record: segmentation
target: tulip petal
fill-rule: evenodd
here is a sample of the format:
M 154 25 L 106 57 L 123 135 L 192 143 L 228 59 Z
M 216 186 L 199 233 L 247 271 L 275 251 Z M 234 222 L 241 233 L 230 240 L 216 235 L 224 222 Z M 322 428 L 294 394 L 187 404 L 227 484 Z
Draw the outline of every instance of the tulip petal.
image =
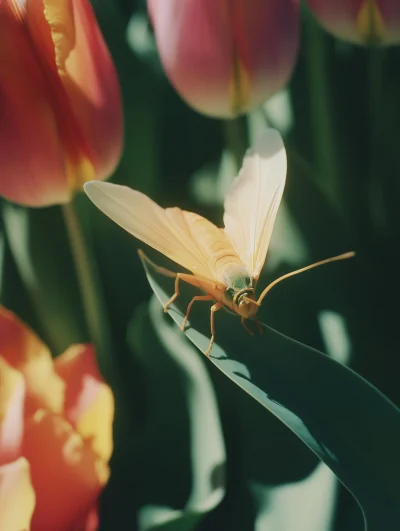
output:
M 0 106 L 1 110 L 0 131 L 0 158 L 1 162 L 0 183 L 0 194 L 14 201 L 32 206 L 67 202 L 71 195 L 66 185 L 64 153 L 59 140 L 57 123 L 50 105 L 51 97 L 45 75 L 36 57 L 32 52 L 32 45 L 23 22 L 16 15 L 8 0 L 0 2 L 0 33 L 1 37 L 0 56 Z
M 378 43 L 384 39 L 385 31 L 383 20 L 379 9 L 376 3 L 373 1 L 366 0 L 360 10 L 356 22 L 356 29 L 363 42 Z
M 32 0 L 25 2 L 2 0 L 0 4 L 0 105 L 2 117 L 0 124 L 0 159 L 3 163 L 0 178 L 0 194 L 14 201 L 31 206 L 43 206 L 70 201 L 73 191 L 78 190 L 86 180 L 109 177 L 117 163 L 121 152 L 122 138 L 122 114 L 118 83 L 111 59 L 95 19 L 89 0 Z
M 333 34 L 341 38 L 357 43 L 393 44 L 400 41 L 400 3 L 396 0 L 348 0 L 345 2 L 339 2 L 336 0 L 308 0 L 310 7 L 322 25 Z
M 26 413 L 32 413 L 39 407 L 44 407 L 55 413 L 61 413 L 64 407 L 65 383 L 55 372 L 51 355 L 47 348 L 33 331 L 22 323 L 13 313 L 0 306 L 0 351 L 4 359 L 24 376 L 27 388 Z
M 89 514 L 109 477 L 108 465 L 96 454 L 92 450 L 89 442 L 85 442 L 66 420 L 61 417 L 40 409 L 26 424 L 23 453 L 30 463 L 32 483 L 36 493 L 36 507 L 32 522 L 32 528 L 40 530 L 64 531 L 68 529 L 83 528 Z
M 86 0 L 72 0 L 72 4 L 75 23 L 75 45 L 66 62 L 66 72 L 65 87 L 71 100 L 72 107 L 79 121 L 84 136 L 91 149 L 92 161 L 94 165 L 96 179 L 103 179 L 110 176 L 114 170 L 120 158 L 122 147 L 122 110 L 118 80 L 112 60 L 96 21 L 90 2 Z M 54 4 L 60 0 L 52 0 Z
M 228 90 L 231 78 L 233 56 L 232 39 L 229 33 L 229 26 L 226 22 L 229 18 L 228 6 L 226 1 L 216 2 L 212 0 L 206 2 L 180 1 L 165 2 L 164 0 L 148 0 L 149 13 L 155 29 L 157 44 L 163 65 L 169 78 L 176 89 L 189 103 L 199 110 L 206 109 L 210 115 L 231 114 Z M 200 78 L 204 76 L 205 71 L 208 77 L 201 82 Z
M 251 10 L 247 0 L 235 0 L 232 19 L 237 52 L 244 69 L 249 74 L 252 103 L 253 106 L 261 103 L 286 84 L 293 69 L 297 53 L 299 37 L 299 6 L 297 0 L 253 0 Z
M 375 0 L 375 10 L 383 25 L 383 42 L 386 44 L 395 44 L 400 42 L 400 2 L 397 0 Z
M 31 484 L 29 466 L 27 460 L 23 458 L 19 459 L 9 464 L 0 467 L 0 529 L 6 531 L 28 531 L 30 528 L 31 519 L 35 504 L 35 494 Z
M 20 455 L 23 436 L 24 410 L 25 386 L 24 380 L 21 374 L 13 368 L 0 356 L 0 465 L 13 461 Z
M 122 113 L 118 81 L 111 58 L 98 26 L 89 0 L 35 0 L 27 11 L 29 27 L 37 47 L 45 50 L 47 68 L 54 73 L 62 87 L 68 100 L 68 106 L 74 122 L 70 127 L 75 133 L 79 130 L 79 141 L 83 152 L 94 167 L 91 173 L 89 163 L 85 169 L 82 159 L 80 171 L 73 174 L 71 185 L 78 190 L 84 182 L 96 178 L 101 179 L 109 176 L 115 168 L 120 156 L 122 147 Z
M 65 158 L 64 177 L 64 186 L 68 191 L 80 189 L 83 183 L 96 177 L 94 172 L 91 149 L 81 127 L 79 114 L 74 113 L 68 92 L 65 85 L 69 82 L 66 70 L 66 63 L 76 44 L 76 24 L 73 6 L 73 0 L 34 0 L 24 4 L 24 23 L 29 33 L 31 39 L 38 53 L 38 59 L 45 74 L 49 89 L 48 98 L 56 120 L 58 134 Z
M 85 522 L 84 526 L 83 531 L 97 531 L 97 530 L 99 526 L 99 521 L 98 508 L 96 504 L 90 511 Z M 77 529 L 76 531 L 82 531 Z
M 148 0 L 148 8 L 154 27 L 161 60 L 168 76 L 175 88 L 188 103 L 198 110 L 212 116 L 231 117 L 260 104 L 285 84 L 293 67 L 297 51 L 299 28 L 299 8 L 297 0 L 253 0 L 249 10 L 248 0 L 187 0 L 183 2 L 179 0 Z
M 112 430 L 114 411 L 114 401 L 112 393 L 108 385 L 104 383 L 97 366 L 93 347 L 89 345 L 74 345 L 55 360 L 55 367 L 58 374 L 66 383 L 65 416 L 83 438 L 90 440 L 93 450 L 107 462 L 110 457 L 113 449 Z

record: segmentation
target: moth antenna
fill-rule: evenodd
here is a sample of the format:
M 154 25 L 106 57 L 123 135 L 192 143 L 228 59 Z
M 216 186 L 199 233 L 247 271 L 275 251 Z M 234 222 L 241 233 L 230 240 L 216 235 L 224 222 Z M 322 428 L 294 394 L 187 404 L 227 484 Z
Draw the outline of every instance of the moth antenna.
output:
M 355 256 L 355 252 L 351 251 L 337 256 L 322 260 L 307 266 L 291 272 L 284 275 L 278 278 L 272 282 L 265 288 L 256 302 L 256 304 L 260 306 L 264 298 L 267 294 L 275 285 L 288 278 L 309 270 L 335 261 L 343 260 L 351 258 Z

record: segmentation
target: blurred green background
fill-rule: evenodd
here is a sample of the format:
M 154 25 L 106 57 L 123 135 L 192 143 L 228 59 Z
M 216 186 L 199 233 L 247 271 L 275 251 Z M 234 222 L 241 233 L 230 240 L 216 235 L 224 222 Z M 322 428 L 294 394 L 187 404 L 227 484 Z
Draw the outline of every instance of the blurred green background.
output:
M 400 403 L 400 354 L 398 344 L 400 285 L 398 267 L 400 260 L 400 185 L 399 128 L 400 104 L 400 47 L 372 48 L 355 46 L 333 39 L 307 13 L 303 12 L 301 46 L 293 77 L 286 88 L 246 118 L 230 124 L 195 113 L 177 95 L 162 72 L 144 0 L 92 0 L 98 19 L 118 70 L 125 111 L 125 147 L 123 157 L 112 181 L 143 191 L 164 207 L 176 205 L 197 212 L 221 226 L 223 193 L 236 171 L 230 136 L 236 127 L 244 148 L 265 125 L 275 126 L 284 134 L 289 166 L 287 184 L 261 286 L 285 272 L 336 254 L 355 249 L 358 257 L 351 261 L 322 268 L 284 282 L 267 296 L 260 313 L 260 320 L 293 339 L 326 353 L 365 377 L 396 404 Z M 93 207 L 83 194 L 77 199 L 88 242 L 97 261 L 112 334 L 113 351 L 99 357 L 100 368 L 113 387 L 116 399 L 115 450 L 111 463 L 112 475 L 101 501 L 102 529 L 159 530 L 356 531 L 364 529 L 363 516 L 354 499 L 329 470 L 285 426 L 221 374 L 179 333 L 170 328 L 163 333 L 155 327 L 150 300 L 151 291 L 136 251 L 139 244 Z M 0 238 L 1 302 L 34 327 L 57 355 L 72 342 L 88 340 L 73 264 L 59 207 L 31 211 L 4 202 Z M 196 308 L 193 315 L 200 318 L 205 309 Z M 399 468 L 398 460 L 392 463 L 394 471 Z

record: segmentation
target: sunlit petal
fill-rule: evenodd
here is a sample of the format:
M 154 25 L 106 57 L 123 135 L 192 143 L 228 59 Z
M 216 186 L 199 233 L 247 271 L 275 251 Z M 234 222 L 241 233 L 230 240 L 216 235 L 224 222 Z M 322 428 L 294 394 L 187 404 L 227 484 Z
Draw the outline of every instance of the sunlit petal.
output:
M 25 384 L 23 377 L 18 371 L 14 369 L 0 355 L 0 465 L 13 461 L 20 455 L 23 435 L 24 412 Z
M 38 530 L 50 529 L 54 531 L 64 531 L 68 529 L 72 529 L 80 523 L 84 524 L 109 476 L 108 465 L 93 451 L 89 442 L 85 442 L 66 420 L 59 416 L 39 410 L 26 425 L 23 450 L 23 454 L 31 464 L 31 473 L 32 481 L 36 494 L 36 507 L 32 522 L 33 529 Z
M 94 350 L 91 345 L 76 345 L 71 347 L 62 355 L 55 360 L 56 371 L 66 383 L 66 392 L 65 415 L 83 438 L 90 440 L 94 451 L 106 461 L 110 458 L 113 446 L 112 439 L 112 427 L 114 412 L 114 402 L 111 390 L 104 382 L 99 372 L 96 362 Z
M 30 526 L 32 514 L 35 506 L 35 494 L 31 484 L 30 475 L 29 464 L 25 458 L 21 458 L 9 464 L 0 467 L 0 529 L 6 531 L 28 531 L 32 528 Z
M 35 411 L 39 407 L 44 407 L 56 413 L 62 412 L 64 407 L 64 393 L 65 383 L 55 372 L 51 355 L 48 349 L 33 331 L 25 325 L 11 312 L 0 306 L 0 351 L 4 359 L 24 376 L 27 389 L 27 413 Z

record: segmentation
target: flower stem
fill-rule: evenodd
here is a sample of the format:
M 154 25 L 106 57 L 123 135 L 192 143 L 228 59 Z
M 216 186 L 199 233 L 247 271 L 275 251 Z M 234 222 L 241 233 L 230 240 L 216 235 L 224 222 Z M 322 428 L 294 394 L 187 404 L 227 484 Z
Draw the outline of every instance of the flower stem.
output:
M 247 118 L 245 116 L 224 121 L 225 139 L 226 146 L 231 153 L 234 159 L 237 171 L 241 168 L 244 155 L 248 146 L 248 129 Z
M 376 230 L 382 230 L 388 223 L 385 200 L 385 175 L 382 175 L 381 168 L 383 163 L 382 152 L 383 123 L 382 116 L 383 111 L 382 107 L 383 99 L 384 51 L 376 47 L 372 47 L 369 53 L 369 100 L 370 138 L 370 154 L 371 152 L 369 179 L 369 204 L 371 221 L 372 227 Z
M 340 174 L 338 166 L 338 157 L 335 132 L 332 86 L 330 79 L 325 36 L 323 32 L 309 14 L 307 18 L 307 40 L 309 89 L 311 104 L 311 116 L 313 128 L 313 137 L 316 156 L 316 167 L 321 184 L 328 198 L 339 211 L 341 206 L 340 193 L 338 189 Z
M 108 365 L 111 353 L 111 343 L 108 322 L 105 317 L 103 296 L 99 288 L 99 283 L 98 272 L 95 261 L 92 255 L 90 247 L 86 241 L 84 235 L 76 206 L 74 198 L 70 203 L 63 205 L 62 209 L 64 217 L 79 284 L 84 312 L 88 331 L 91 342 L 95 345 L 98 356 L 100 368 L 102 372 L 110 376 Z

